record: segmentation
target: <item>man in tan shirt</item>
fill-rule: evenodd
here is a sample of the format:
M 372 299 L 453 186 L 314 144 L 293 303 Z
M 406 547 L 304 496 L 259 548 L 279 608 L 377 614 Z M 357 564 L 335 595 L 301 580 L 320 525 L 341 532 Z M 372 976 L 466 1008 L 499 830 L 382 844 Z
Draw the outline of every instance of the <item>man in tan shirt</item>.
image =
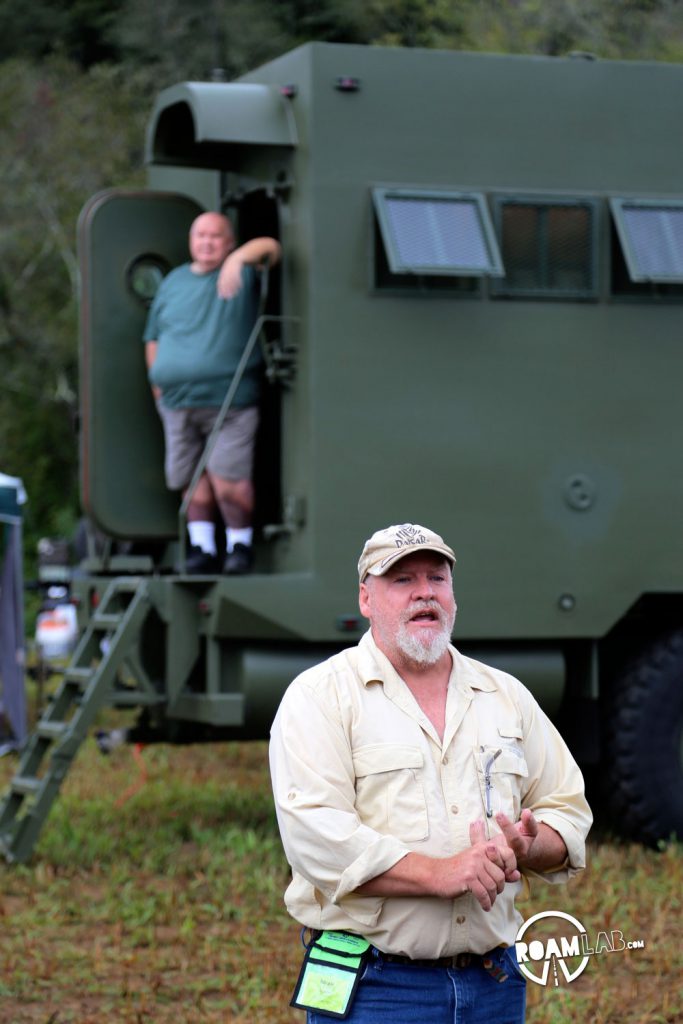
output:
M 585 866 L 585 838 L 592 820 L 579 770 L 559 734 L 523 685 L 511 676 L 463 656 L 449 643 L 456 613 L 452 584 L 453 550 L 437 535 L 423 527 L 406 524 L 379 531 L 366 542 L 359 563 L 359 608 L 372 626 L 358 645 L 301 674 L 287 690 L 272 728 L 271 769 L 280 832 L 294 876 L 285 897 L 289 913 L 311 932 L 313 940 L 293 1003 L 307 1008 L 310 1024 L 340 1012 L 338 982 L 322 964 L 332 947 L 343 957 L 343 936 L 363 937 L 352 999 L 340 1008 L 354 1024 L 452 1023 L 457 1005 L 459 1022 L 524 1020 L 524 981 L 514 958 L 514 940 L 522 919 L 513 903 L 527 876 L 540 875 L 548 882 L 563 882 Z M 328 1005 L 320 992 L 336 992 Z

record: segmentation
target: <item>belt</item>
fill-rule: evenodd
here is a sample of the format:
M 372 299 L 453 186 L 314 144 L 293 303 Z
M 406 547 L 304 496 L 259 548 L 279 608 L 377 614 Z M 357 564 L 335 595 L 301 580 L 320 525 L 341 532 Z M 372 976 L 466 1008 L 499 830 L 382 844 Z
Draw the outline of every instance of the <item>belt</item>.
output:
M 484 955 L 468 952 L 463 952 L 450 956 L 433 959 L 414 959 L 405 955 L 391 954 L 376 950 L 377 956 L 385 962 L 424 968 L 440 968 L 463 969 L 475 966 L 485 966 L 485 959 Z
M 385 953 L 373 945 L 372 950 L 377 957 L 385 962 L 424 968 L 437 968 L 464 969 L 474 966 L 480 966 L 489 971 L 493 966 L 493 961 L 490 954 L 479 954 L 471 952 L 461 952 L 455 955 L 432 959 L 414 959 L 405 955 Z M 322 934 L 321 930 L 310 928 L 311 941 L 316 941 Z

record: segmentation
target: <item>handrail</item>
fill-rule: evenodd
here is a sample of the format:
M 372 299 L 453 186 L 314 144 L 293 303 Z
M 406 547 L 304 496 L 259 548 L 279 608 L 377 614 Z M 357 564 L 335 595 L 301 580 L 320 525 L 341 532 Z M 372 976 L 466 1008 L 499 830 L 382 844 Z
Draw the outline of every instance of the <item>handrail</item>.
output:
M 255 345 L 265 324 L 271 322 L 299 321 L 296 316 L 266 315 L 260 314 L 256 321 L 244 349 L 236 370 L 204 449 L 179 509 L 178 517 L 179 549 L 179 558 L 178 563 L 180 573 L 184 573 L 186 564 L 186 524 L 187 510 L 198 482 L 205 469 L 207 462 L 245 371 Z M 262 282 L 260 308 L 264 306 L 267 293 L 267 279 L 264 287 Z

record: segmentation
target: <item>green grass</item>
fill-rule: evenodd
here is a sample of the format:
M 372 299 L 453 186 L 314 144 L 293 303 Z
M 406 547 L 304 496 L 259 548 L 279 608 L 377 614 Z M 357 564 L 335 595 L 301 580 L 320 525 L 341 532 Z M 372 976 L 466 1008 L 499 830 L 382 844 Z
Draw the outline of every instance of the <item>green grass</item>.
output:
M 303 1014 L 287 1007 L 301 958 L 297 925 L 288 918 L 281 901 L 288 875 L 277 832 L 268 783 L 265 743 L 146 748 L 137 760 L 126 746 L 104 759 L 89 741 L 79 754 L 28 866 L 0 864 L 0 1024 L 149 1024 L 215 1024 L 235 1021 L 253 1024 L 303 1024 Z M 676 938 L 683 876 L 680 846 L 672 845 L 660 852 L 603 840 L 591 843 L 591 869 L 567 887 L 541 885 L 519 909 L 525 917 L 541 909 L 559 909 L 577 916 L 592 936 L 603 929 L 621 929 L 626 939 L 645 938 L 646 949 L 594 957 L 580 978 L 561 989 L 529 985 L 529 1024 L 558 1024 L 566 1021 L 659 1024 L 683 1020 L 679 995 L 682 961 Z M 0 760 L 0 785 L 13 773 L 14 760 Z

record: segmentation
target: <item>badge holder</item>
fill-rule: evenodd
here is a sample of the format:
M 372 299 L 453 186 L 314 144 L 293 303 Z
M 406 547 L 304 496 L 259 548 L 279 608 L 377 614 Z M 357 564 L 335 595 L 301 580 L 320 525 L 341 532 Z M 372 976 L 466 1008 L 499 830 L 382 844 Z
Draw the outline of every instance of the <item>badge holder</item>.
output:
M 344 932 L 324 931 L 307 949 L 305 957 L 290 1005 L 296 1008 L 314 1011 L 319 1014 L 343 1020 L 349 1014 L 362 972 L 369 955 L 370 943 L 362 937 Z

